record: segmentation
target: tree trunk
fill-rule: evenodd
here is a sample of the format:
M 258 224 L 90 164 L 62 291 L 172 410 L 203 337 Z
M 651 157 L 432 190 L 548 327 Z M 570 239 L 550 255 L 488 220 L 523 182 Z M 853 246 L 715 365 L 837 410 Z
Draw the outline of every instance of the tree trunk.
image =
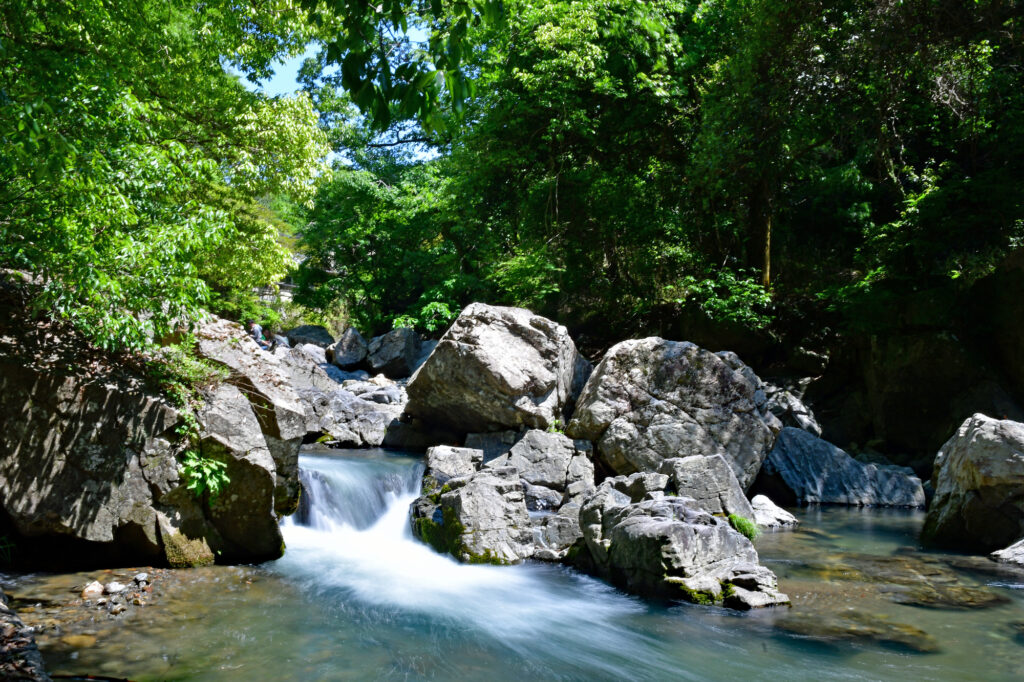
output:
M 748 208 L 749 233 L 748 238 L 748 266 L 761 271 L 761 285 L 767 289 L 771 286 L 771 243 L 772 221 L 770 182 L 762 177 L 757 183 L 749 199 Z

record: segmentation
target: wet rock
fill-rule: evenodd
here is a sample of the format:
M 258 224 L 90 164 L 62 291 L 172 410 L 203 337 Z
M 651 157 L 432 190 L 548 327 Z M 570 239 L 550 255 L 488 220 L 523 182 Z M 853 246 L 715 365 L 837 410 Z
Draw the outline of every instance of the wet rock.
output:
M 801 429 L 786 427 L 781 432 L 760 473 L 757 488 L 772 491 L 778 496 L 805 503 L 824 503 L 863 506 L 887 506 L 918 507 L 924 505 L 925 497 L 921 482 L 910 469 L 900 467 L 859 463 L 839 448 Z
M 122 593 L 128 589 L 127 585 L 116 581 L 112 581 L 104 586 L 104 592 L 109 595 L 113 595 Z
M 108 612 L 112 615 L 115 616 L 119 615 L 125 612 L 127 609 L 126 605 L 118 603 L 119 604 L 112 604 Z
M 9 607 L 6 595 L 0 589 L 0 678 L 7 680 L 23 680 L 27 682 L 49 682 L 51 678 L 46 674 L 32 628 L 27 627 L 15 611 Z
M 409 377 L 415 369 L 417 361 L 420 355 L 420 337 L 414 330 L 407 328 L 399 328 L 372 339 L 368 346 L 368 362 L 372 371 L 384 374 L 393 379 Z
M 144 584 L 148 582 L 149 578 L 149 574 L 144 572 L 140 572 L 133 577 L 133 581 L 138 584 Z
M 81 592 L 81 597 L 84 599 L 93 599 L 101 596 L 104 592 L 104 588 L 102 584 L 96 580 L 86 585 Z
M 293 347 L 301 344 L 311 344 L 323 348 L 327 348 L 335 344 L 334 339 L 330 333 L 325 327 L 318 325 L 302 325 L 286 332 L 285 335 L 290 343 Z
M 714 515 L 727 515 L 736 514 L 750 520 L 754 519 L 754 511 L 744 494 L 735 475 L 722 455 L 694 455 L 688 457 L 667 459 L 662 462 L 659 472 L 669 476 L 671 489 L 682 496 L 692 498 L 704 509 Z
M 687 342 L 676 342 L 655 337 L 621 342 L 608 351 L 587 382 L 566 433 L 595 443 L 596 457 L 615 473 L 627 474 L 639 471 L 657 471 L 664 459 L 718 453 L 724 456 L 744 490 L 750 486 L 770 448 L 780 425 L 767 409 L 765 397 L 755 373 L 731 354 L 717 355 Z
M 785 631 L 802 636 L 823 641 L 868 641 L 900 646 L 917 653 L 934 653 L 940 650 L 937 640 L 931 635 L 912 625 L 892 621 L 880 614 L 849 610 L 823 614 L 796 614 L 777 620 L 775 625 Z
M 939 544 L 984 552 L 1000 549 L 1024 537 L 1024 423 L 990 418 L 982 414 L 975 414 L 964 422 L 957 431 L 941 448 L 936 458 L 932 481 L 935 489 L 935 496 L 926 518 L 922 539 Z
M 764 495 L 758 495 L 751 499 L 751 506 L 753 510 L 753 519 L 756 524 L 763 529 L 781 530 L 794 529 L 799 525 L 799 520 L 792 514 L 774 504 L 771 499 Z
M 349 369 L 357 366 L 364 362 L 368 353 L 368 344 L 360 333 L 354 327 L 349 327 L 342 335 L 333 348 L 333 363 L 340 368 Z
M 556 421 L 566 419 L 590 371 L 590 365 L 577 351 L 565 328 L 526 310 L 473 303 L 464 310 L 408 385 L 409 401 L 406 413 L 424 421 L 444 426 L 462 434 L 528 428 L 546 429 Z
M 895 590 L 891 592 L 891 600 L 900 604 L 927 608 L 956 609 L 961 610 L 989 608 L 1009 603 L 1009 599 L 1002 595 L 987 589 L 954 585 L 917 585 L 905 590 Z
M 1022 540 L 1004 549 L 996 551 L 991 554 L 991 558 L 997 561 L 1019 566 L 1024 568 L 1024 538 Z

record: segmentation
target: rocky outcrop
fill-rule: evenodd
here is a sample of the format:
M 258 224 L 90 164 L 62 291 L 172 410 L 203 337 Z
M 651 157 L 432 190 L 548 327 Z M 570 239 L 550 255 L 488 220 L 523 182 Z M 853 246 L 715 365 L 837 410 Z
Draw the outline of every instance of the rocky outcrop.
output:
M 310 344 L 318 346 L 322 348 L 328 348 L 334 345 L 335 341 L 331 334 L 325 327 L 318 325 L 302 325 L 286 332 L 285 335 L 291 345 Z
M 784 530 L 796 528 L 799 524 L 798 518 L 775 504 L 771 499 L 764 495 L 755 495 L 750 502 L 753 512 L 753 520 L 761 529 L 778 530 Z
M 764 388 L 767 399 L 767 407 L 780 421 L 785 426 L 800 428 L 818 437 L 822 437 L 822 428 L 816 419 L 811 409 L 804 403 L 799 395 L 793 390 L 772 384 L 766 383 Z
M 345 375 L 332 365 L 326 362 L 324 350 L 318 346 L 303 344 L 291 349 L 280 347 L 274 350 L 273 355 L 279 359 L 281 367 L 285 370 L 291 381 L 291 387 L 297 392 L 304 389 L 314 388 L 321 391 L 329 392 L 338 388 L 345 379 Z
M 694 455 L 688 457 L 667 459 L 662 462 L 659 472 L 669 477 L 670 490 L 681 496 L 692 498 L 699 506 L 714 515 L 728 516 L 734 514 L 753 520 L 754 512 L 731 468 L 722 455 Z
M 556 509 L 571 501 L 579 502 L 580 497 L 594 488 L 594 467 L 590 458 L 591 444 L 586 441 L 574 441 L 562 434 L 532 430 L 525 433 L 509 452 L 489 462 L 486 466 L 492 468 L 511 466 L 517 470 L 526 487 L 527 508 L 533 511 Z
M 9 607 L 6 595 L 0 589 L 0 678 L 11 681 L 38 682 L 50 682 L 50 678 L 45 671 L 41 655 L 35 642 L 33 629 L 25 625 L 14 610 Z
M 594 442 L 597 456 L 612 472 L 627 474 L 639 471 L 658 471 L 663 460 L 674 457 L 719 453 L 724 456 L 744 489 L 750 486 L 773 442 L 780 423 L 766 410 L 766 397 L 755 374 L 732 354 L 717 355 L 686 342 L 676 342 L 654 337 L 623 342 L 611 348 L 595 369 L 581 395 L 573 418 L 566 431 L 570 436 Z
M 567 418 L 590 371 L 590 365 L 577 351 L 565 328 L 526 310 L 473 303 L 462 312 L 408 385 L 409 401 L 406 412 L 409 416 L 447 427 L 463 434 L 526 428 L 544 429 Z
M 1004 549 L 992 552 L 991 557 L 993 560 L 1018 566 L 1024 568 L 1024 539 L 1023 539 Z
M 354 327 L 349 327 L 342 335 L 333 348 L 333 363 L 344 370 L 360 366 L 366 359 L 368 352 L 368 344 L 360 333 Z
M 759 475 L 756 489 L 766 491 L 773 498 L 805 503 L 821 503 L 866 506 L 922 507 L 925 502 L 923 486 L 911 469 L 892 465 L 864 464 L 855 460 L 839 448 L 801 429 L 786 426 L 781 432 Z
M 690 498 L 664 495 L 669 477 L 661 474 L 638 473 L 606 479 L 584 503 L 579 514 L 584 540 L 577 562 L 623 589 L 643 595 L 709 604 L 718 603 L 741 609 L 788 603 L 788 597 L 778 592 L 775 574 L 759 564 L 756 551 L 750 541 L 732 528 L 726 520 L 712 515 Z
M 276 509 L 279 514 L 292 514 L 297 507 L 300 487 L 298 477 L 298 451 L 306 432 L 306 412 L 291 384 L 291 375 L 274 355 L 262 352 L 252 339 L 246 336 L 239 325 L 223 319 L 214 318 L 202 324 L 196 332 L 198 354 L 222 365 L 230 371 L 227 381 L 240 389 L 254 408 L 265 440 L 276 465 L 277 475 Z
M 943 445 L 936 458 L 932 482 L 935 492 L 921 538 L 939 544 L 986 552 L 1005 547 L 1024 536 L 1024 423 L 993 419 L 981 414 L 975 414 L 964 422 L 953 436 Z
M 384 335 L 372 338 L 368 346 L 368 362 L 371 369 L 374 373 L 382 373 L 390 378 L 395 379 L 409 377 L 416 368 L 421 350 L 420 337 L 414 330 L 407 328 L 397 328 Z

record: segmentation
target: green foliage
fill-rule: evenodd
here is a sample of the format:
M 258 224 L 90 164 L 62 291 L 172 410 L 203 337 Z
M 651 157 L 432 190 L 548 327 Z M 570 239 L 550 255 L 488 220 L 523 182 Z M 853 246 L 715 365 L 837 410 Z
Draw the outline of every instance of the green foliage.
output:
M 752 521 L 739 515 L 733 514 L 729 514 L 728 519 L 731 526 L 740 533 L 752 541 L 760 535 L 760 531 L 757 525 Z
M 560 419 L 554 419 L 547 429 L 547 433 L 553 433 L 564 434 L 564 425 Z
M 209 502 L 214 502 L 222 491 L 230 482 L 227 472 L 227 464 L 211 458 L 203 457 L 197 450 L 189 449 L 183 453 L 179 466 L 179 472 L 186 484 L 186 488 L 191 491 L 197 499 L 203 499 L 204 495 L 208 496 Z

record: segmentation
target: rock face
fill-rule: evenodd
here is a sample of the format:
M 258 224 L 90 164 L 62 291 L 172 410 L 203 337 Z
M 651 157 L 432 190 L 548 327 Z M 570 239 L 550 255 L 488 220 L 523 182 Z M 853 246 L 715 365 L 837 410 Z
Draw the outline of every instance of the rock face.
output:
M 774 440 L 780 423 L 766 410 L 766 397 L 755 374 L 732 354 L 717 355 L 686 342 L 676 342 L 654 337 L 623 342 L 611 348 L 595 369 L 581 395 L 573 418 L 566 431 L 571 437 L 594 441 L 598 458 L 613 471 L 620 474 L 659 470 L 662 461 L 673 457 L 719 453 L 724 456 L 745 490 L 753 481 Z
M 925 502 L 923 486 L 911 469 L 892 465 L 862 464 L 837 447 L 801 429 L 786 427 L 781 432 L 773 449 L 764 463 L 757 485 L 758 489 L 768 491 L 775 499 L 787 499 L 804 503 L 821 503 L 868 506 L 922 507 Z
M 354 327 L 349 327 L 342 335 L 333 348 L 333 363 L 343 369 L 349 369 L 360 365 L 366 359 L 368 352 L 368 347 L 367 343 L 360 333 Z
M 526 310 L 473 303 L 463 311 L 410 382 L 407 413 L 428 422 L 435 422 L 462 433 L 517 430 L 523 427 L 545 429 L 558 420 L 565 421 L 590 371 L 590 365 L 577 351 L 565 328 Z
M 297 509 L 299 493 L 298 466 L 298 451 L 306 431 L 306 413 L 291 385 L 289 373 L 274 355 L 262 352 L 252 339 L 246 336 L 239 325 L 223 319 L 214 318 L 200 326 L 196 333 L 198 351 L 200 356 L 225 366 L 230 372 L 228 382 L 239 388 L 253 406 L 266 442 L 275 463 L 277 472 L 276 511 L 283 515 L 292 514 Z
M 580 496 L 594 488 L 594 466 L 590 459 L 591 445 L 588 441 L 574 441 L 562 434 L 531 429 L 507 453 L 489 462 L 486 466 L 492 468 L 511 466 L 518 471 L 521 479 L 527 487 L 527 507 L 532 511 L 560 508 L 564 502 L 574 501 L 578 503 Z
M 664 495 L 668 477 L 660 474 L 637 473 L 628 477 L 622 476 L 606 479 L 583 504 L 580 514 L 586 557 L 581 563 L 622 588 L 642 595 L 704 603 L 723 603 L 727 606 L 742 609 L 788 603 L 788 597 L 778 592 L 776 576 L 760 564 L 756 551 L 748 539 L 734 530 L 725 519 L 714 517 L 690 498 Z
M 744 494 L 735 475 L 722 455 L 704 456 L 700 454 L 687 457 L 663 460 L 659 473 L 668 475 L 671 489 L 680 496 L 692 498 L 702 508 L 714 515 L 726 516 L 735 514 L 750 520 L 754 519 L 754 511 Z
M 816 419 L 811 409 L 792 391 L 786 388 L 766 383 L 764 387 L 767 398 L 767 407 L 780 421 L 785 426 L 790 426 L 803 429 L 818 437 L 822 437 L 822 428 Z
M 991 558 L 1000 562 L 1016 565 L 1024 568 L 1024 538 L 1016 543 L 1004 549 L 992 552 Z
M 924 539 L 940 544 L 987 552 L 1004 547 L 1024 537 L 1024 423 L 993 419 L 981 414 L 975 414 L 964 422 L 937 454 L 932 482 L 936 491 L 921 535 Z
M 782 530 L 796 528 L 799 524 L 798 518 L 775 504 L 771 499 L 764 495 L 755 495 L 750 502 L 754 514 L 753 519 L 756 524 L 763 529 Z
M 0 678 L 13 681 L 18 680 L 26 682 L 50 682 L 51 678 L 46 674 L 41 656 L 33 635 L 33 629 L 25 625 L 14 610 L 8 606 L 6 595 L 0 589 Z
M 368 347 L 368 361 L 372 371 L 376 373 L 382 373 L 391 378 L 396 379 L 409 377 L 416 368 L 421 349 L 419 336 L 414 330 L 407 328 L 399 328 L 372 339 Z
M 335 344 L 334 339 L 330 333 L 325 327 L 318 325 L 302 325 L 286 332 L 285 335 L 291 345 L 294 346 L 301 344 L 312 344 L 323 348 L 327 348 Z

